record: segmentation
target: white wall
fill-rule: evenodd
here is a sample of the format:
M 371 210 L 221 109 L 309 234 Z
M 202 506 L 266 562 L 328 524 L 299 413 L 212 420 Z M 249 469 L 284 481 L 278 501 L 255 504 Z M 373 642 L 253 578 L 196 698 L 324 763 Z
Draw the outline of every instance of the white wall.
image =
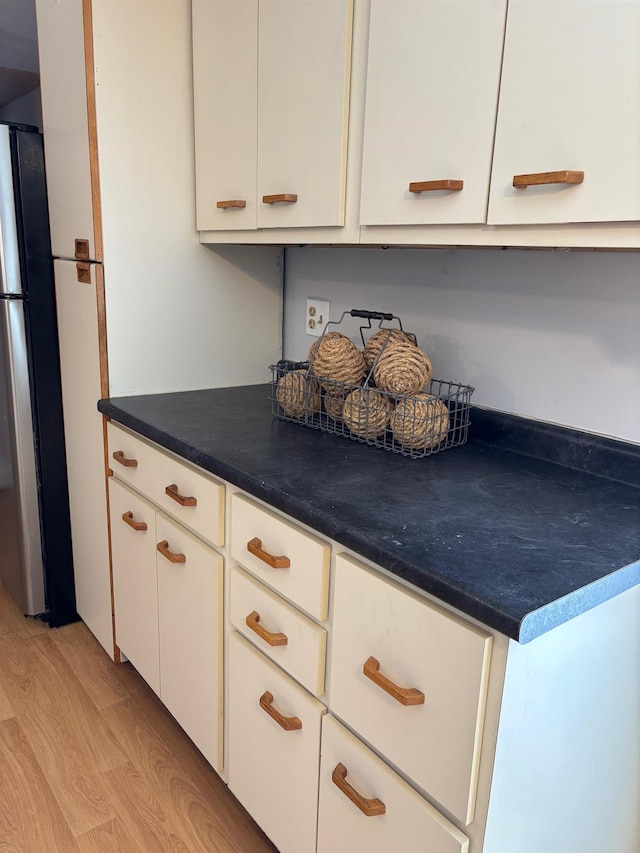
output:
M 402 318 L 405 329 L 417 333 L 419 344 L 433 360 L 435 377 L 474 385 L 472 403 L 640 443 L 640 254 L 551 251 L 356 249 L 293 248 L 286 251 L 284 355 L 295 360 L 304 358 L 313 339 L 304 333 L 305 300 L 309 296 L 331 300 L 331 320 L 338 319 L 342 311 L 354 307 L 393 312 Z M 348 334 L 356 340 L 359 334 L 357 322 L 349 318 Z

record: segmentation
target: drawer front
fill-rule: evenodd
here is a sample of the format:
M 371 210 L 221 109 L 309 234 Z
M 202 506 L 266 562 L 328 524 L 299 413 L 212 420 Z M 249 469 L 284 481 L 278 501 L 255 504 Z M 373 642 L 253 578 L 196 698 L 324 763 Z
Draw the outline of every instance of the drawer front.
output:
M 333 718 L 328 715 L 323 718 L 320 776 L 318 839 L 317 853 L 352 853 L 365 850 L 369 853 L 389 853 L 394 850 L 410 853 L 466 853 L 469 847 L 468 839 L 383 762 Z
M 153 690 L 159 695 L 158 591 L 157 584 L 155 523 L 156 510 L 153 506 L 112 477 L 109 482 L 116 643 Z
M 109 456 L 114 473 L 137 489 L 186 527 L 212 544 L 218 546 L 224 545 L 224 485 L 208 475 L 152 446 L 110 423 L 109 428 Z M 114 454 L 124 453 L 124 458 L 114 459 Z M 132 461 L 138 463 L 134 467 Z
M 236 494 L 232 497 L 231 540 L 231 556 L 258 578 L 320 621 L 327 619 L 330 556 L 330 544 L 313 536 L 282 517 L 270 512 L 242 495 Z M 251 552 L 248 548 L 255 547 L 256 539 L 261 556 Z M 284 567 L 274 567 L 278 563 Z
M 326 641 L 326 631 L 284 601 L 242 570 L 235 567 L 231 571 L 230 621 L 236 629 L 314 695 L 319 696 L 324 692 Z
M 160 659 L 160 697 L 171 713 L 217 771 L 222 767 L 222 610 L 223 560 L 218 554 L 161 513 L 156 514 L 156 543 L 167 542 L 168 553 L 184 557 L 184 562 L 173 562 L 160 552 L 156 552 L 158 577 L 158 612 Z
M 326 709 L 236 633 L 232 631 L 229 641 L 229 787 L 281 853 L 315 853 L 321 720 Z
M 331 706 L 337 715 L 461 821 L 469 824 L 473 818 L 491 650 L 491 636 L 448 614 L 414 594 L 386 580 L 352 560 L 341 556 L 336 559 L 333 634 L 331 661 Z

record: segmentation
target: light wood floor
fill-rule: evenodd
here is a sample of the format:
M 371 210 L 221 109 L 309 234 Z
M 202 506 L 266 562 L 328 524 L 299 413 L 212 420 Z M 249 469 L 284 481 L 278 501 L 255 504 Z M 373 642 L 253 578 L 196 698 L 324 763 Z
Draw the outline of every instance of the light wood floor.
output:
M 0 583 L 0 849 L 5 853 L 164 853 L 274 853 L 274 849 L 130 664 L 114 665 L 82 623 L 51 630 L 39 622 L 23 618 Z

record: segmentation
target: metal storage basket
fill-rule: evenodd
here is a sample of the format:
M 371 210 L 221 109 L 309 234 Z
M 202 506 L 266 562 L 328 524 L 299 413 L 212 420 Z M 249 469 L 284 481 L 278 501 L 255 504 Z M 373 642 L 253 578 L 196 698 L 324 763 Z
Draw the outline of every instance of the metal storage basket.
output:
M 385 346 L 386 341 L 361 384 L 351 384 L 312 375 L 312 361 L 298 362 L 283 360 L 271 366 L 272 412 L 278 418 L 414 458 L 419 458 L 464 444 L 468 436 L 470 401 L 473 387 L 449 381 L 431 379 L 419 395 L 392 394 L 376 388 L 373 378 L 375 367 Z M 387 313 L 354 309 L 343 313 L 339 321 L 328 322 L 320 342 L 331 326 L 338 327 L 349 317 L 367 320 L 367 325 L 360 325 L 359 331 L 364 346 L 366 332 L 373 329 L 371 320 L 378 320 L 377 330 L 403 329 L 400 317 Z M 346 401 L 351 428 L 344 422 Z M 382 324 L 394 322 L 398 325 L 388 326 Z M 357 418 L 352 416 L 356 404 Z

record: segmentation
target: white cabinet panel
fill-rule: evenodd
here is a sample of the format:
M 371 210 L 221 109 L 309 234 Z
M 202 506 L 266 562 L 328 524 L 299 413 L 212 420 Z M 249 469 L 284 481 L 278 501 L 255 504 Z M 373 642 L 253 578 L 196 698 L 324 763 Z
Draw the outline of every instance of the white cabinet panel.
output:
M 353 0 L 305 0 L 299 3 L 288 0 L 259 0 L 258 102 L 258 226 L 262 228 L 343 225 L 344 221 L 344 199 L 346 172 L 346 150 L 350 71 Z M 298 195 L 295 203 L 264 204 L 263 197 L 282 194 Z
M 75 239 L 87 240 L 89 247 L 88 258 L 101 261 L 101 247 L 98 252 L 94 239 L 94 224 L 92 198 L 85 59 L 82 0 L 37 0 L 36 5 L 40 77 L 52 249 L 53 256 L 64 258 L 76 258 Z
M 458 223 L 481 223 L 485 222 L 500 74 L 506 7 L 506 0 L 372 0 L 366 96 L 361 213 L 362 225 Z M 450 179 L 464 182 L 461 190 L 409 191 L 412 182 L 435 182 Z
M 488 219 L 489 224 L 557 223 L 640 220 L 640 100 L 637 93 L 640 82 L 640 2 L 636 0 L 608 0 L 602 3 L 585 0 L 510 0 L 508 15 Z M 552 172 L 563 170 L 584 171 L 583 184 L 554 184 L 517 189 L 511 185 L 515 175 Z
M 112 477 L 109 482 L 116 644 L 155 692 L 160 694 L 157 570 L 156 565 L 155 508 Z
M 237 634 L 232 632 L 229 641 L 230 690 L 229 709 L 229 787 L 282 853 L 315 853 L 318 791 L 318 762 L 322 716 L 326 709 Z
M 320 791 L 317 853 L 352 853 L 365 850 L 369 853 L 389 853 L 394 850 L 411 853 L 466 853 L 469 845 L 468 839 L 376 756 L 332 717 L 327 715 L 323 721 L 320 776 Z M 337 786 L 333 776 L 338 768 L 337 781 L 344 781 L 352 791 L 368 800 L 376 800 L 373 810 L 379 812 L 384 808 L 384 813 L 365 814 L 342 789 Z
M 90 266 L 92 283 L 79 283 L 75 262 L 55 260 L 54 268 L 59 337 L 64 419 L 77 611 L 107 652 L 113 657 L 113 636 L 104 454 L 103 416 L 97 411 L 96 402 L 102 396 L 101 385 L 98 322 L 98 289 L 102 287 L 100 266 Z
M 162 514 L 156 515 L 156 536 L 158 544 L 166 541 L 170 553 L 184 558 L 183 562 L 173 562 L 161 553 L 157 553 L 160 659 L 160 695 L 163 702 L 212 765 L 219 770 L 222 764 L 222 589 L 223 578 L 222 557 Z
M 446 808 L 467 824 L 473 819 L 491 647 L 490 635 L 451 616 L 430 603 L 389 582 L 348 558 L 336 557 L 330 692 L 330 709 Z M 402 701 L 392 695 L 389 682 L 397 686 Z
M 258 0 L 194 0 L 192 7 L 193 26 L 197 228 L 219 230 L 251 229 L 256 227 L 257 129 Z M 245 207 L 232 206 L 218 207 L 218 202 L 245 202 Z

